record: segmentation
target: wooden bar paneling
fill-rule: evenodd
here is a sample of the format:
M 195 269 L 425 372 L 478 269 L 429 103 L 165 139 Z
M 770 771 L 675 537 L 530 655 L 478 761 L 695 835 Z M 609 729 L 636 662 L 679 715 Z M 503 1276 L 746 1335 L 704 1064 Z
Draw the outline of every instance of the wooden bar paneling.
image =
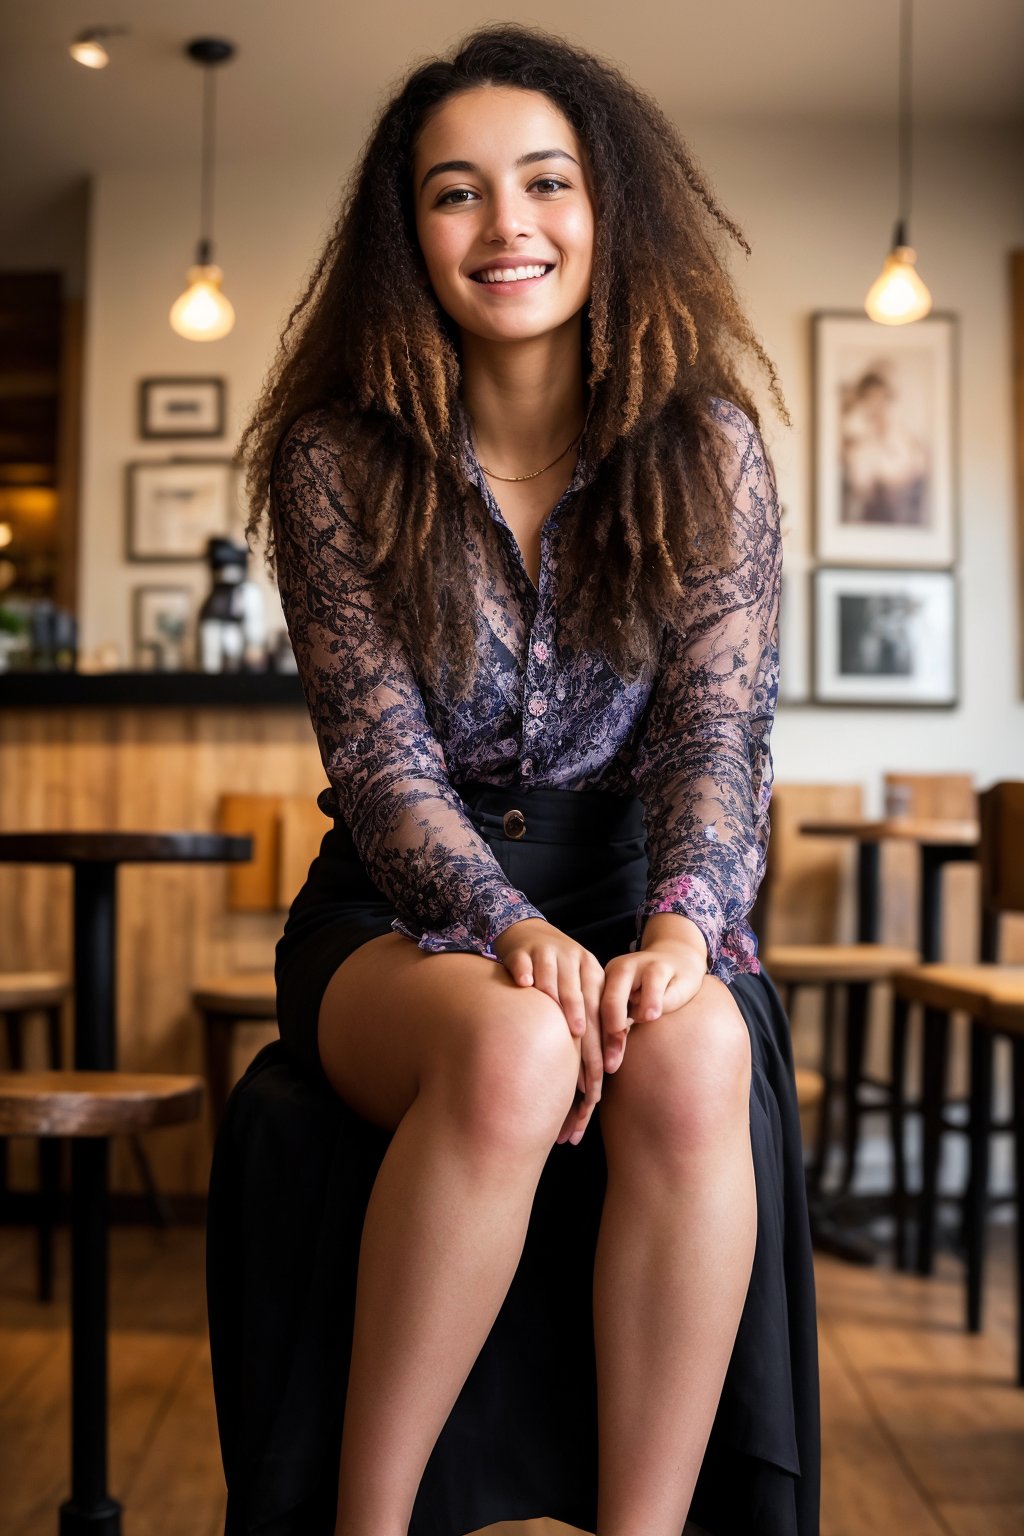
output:
M 326 781 L 307 714 L 298 707 L 264 709 L 115 709 L 12 711 L 0 718 L 0 828 L 7 830 L 82 829 L 216 831 L 219 801 L 227 793 L 295 795 L 313 800 Z M 127 1070 L 203 1073 L 202 1040 L 189 1004 L 190 987 L 204 974 L 271 967 L 284 912 L 229 912 L 227 866 L 127 866 L 119 872 L 118 1063 Z M 70 968 L 70 870 L 0 866 L 0 970 Z M 144 1138 L 153 1170 L 165 1191 L 206 1194 L 211 1137 L 205 1118 L 201 1123 L 165 1129 Z M 12 1146 L 11 1188 L 35 1187 L 35 1148 L 21 1140 Z M 113 1189 L 136 1191 L 142 1189 L 126 1144 L 115 1142 L 111 1164 Z M 239 1031 L 238 1072 L 275 1029 Z M 44 1066 L 42 1024 L 37 1020 L 26 1041 L 26 1065 Z M 70 1062 L 70 1016 L 65 1022 L 66 1062 Z

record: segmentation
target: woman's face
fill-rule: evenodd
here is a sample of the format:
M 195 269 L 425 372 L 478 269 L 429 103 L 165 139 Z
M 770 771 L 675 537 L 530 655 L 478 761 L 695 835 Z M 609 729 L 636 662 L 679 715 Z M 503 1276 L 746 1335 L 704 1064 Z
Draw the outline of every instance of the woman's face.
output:
M 581 147 L 567 119 L 544 94 L 505 86 L 482 86 L 452 96 L 427 120 L 415 147 L 413 164 L 416 229 L 429 280 L 439 303 L 461 330 L 491 341 L 525 340 L 549 333 L 577 316 L 590 298 L 595 217 Z M 482 276 L 484 271 L 504 276 L 496 282 Z

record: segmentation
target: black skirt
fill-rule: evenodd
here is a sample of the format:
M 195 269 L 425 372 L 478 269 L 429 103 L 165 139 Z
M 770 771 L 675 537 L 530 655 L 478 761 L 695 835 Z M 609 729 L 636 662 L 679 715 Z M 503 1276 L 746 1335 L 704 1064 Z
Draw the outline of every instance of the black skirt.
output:
M 329 831 L 290 912 L 277 952 L 279 1039 L 260 1051 L 231 1093 L 215 1145 L 207 1206 L 207 1292 L 215 1401 L 228 1494 L 227 1536 L 332 1536 L 361 1229 L 372 1187 L 392 1134 L 355 1114 L 333 1091 L 320 1065 L 315 1033 L 323 991 L 340 962 L 366 939 L 389 932 L 396 911 L 370 880 L 341 821 Z M 597 1497 L 596 1375 L 590 1295 L 606 1172 L 598 1101 L 580 1145 L 553 1145 L 538 1185 L 522 1257 L 501 1309 L 430 1456 L 414 1506 L 409 1536 L 461 1536 L 495 1522 L 547 1516 L 593 1532 Z M 690 1513 L 712 1536 L 818 1536 L 820 1442 L 815 1294 L 789 1024 L 776 992 L 764 971 L 735 978 L 730 988 L 748 1026 L 752 1051 L 750 1125 L 759 1219 L 753 1270 L 727 1375 Z M 463 785 L 458 793 L 510 880 L 557 926 L 590 949 L 603 964 L 630 948 L 647 875 L 641 802 L 600 792 Z M 502 815 L 515 807 L 526 817 L 524 837 L 506 837 Z

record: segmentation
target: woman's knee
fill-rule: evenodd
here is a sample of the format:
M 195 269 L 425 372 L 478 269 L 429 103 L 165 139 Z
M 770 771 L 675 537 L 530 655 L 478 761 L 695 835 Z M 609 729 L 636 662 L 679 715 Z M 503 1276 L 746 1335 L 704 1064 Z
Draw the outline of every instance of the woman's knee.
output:
M 744 1131 L 748 1124 L 751 1065 L 750 1041 L 746 1024 L 726 985 L 709 975 L 692 1002 L 653 1021 L 634 1026 L 619 1070 L 608 1080 L 612 1086 L 602 1097 L 602 1120 L 613 1136 L 618 1123 L 633 1146 L 656 1151 L 661 1159 L 677 1155 L 684 1159 L 715 1148 Z
M 510 981 L 498 987 L 483 1012 L 471 1012 L 453 1029 L 448 1050 L 431 1058 L 422 1074 L 420 1091 L 441 1100 L 447 1114 L 476 1139 L 504 1149 L 554 1140 L 573 1101 L 579 1068 L 580 1048 L 557 1001 L 536 989 L 517 987 Z

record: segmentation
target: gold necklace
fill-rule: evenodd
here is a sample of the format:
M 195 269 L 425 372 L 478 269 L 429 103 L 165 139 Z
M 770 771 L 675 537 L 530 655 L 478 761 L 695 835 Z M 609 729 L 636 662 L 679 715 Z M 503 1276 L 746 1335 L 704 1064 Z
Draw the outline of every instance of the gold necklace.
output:
M 559 462 L 579 440 L 582 436 L 582 430 L 551 463 L 539 470 L 531 474 L 516 476 L 502 476 L 491 470 L 478 461 L 484 473 L 500 481 L 511 482 L 525 481 L 536 477 L 545 472 Z

